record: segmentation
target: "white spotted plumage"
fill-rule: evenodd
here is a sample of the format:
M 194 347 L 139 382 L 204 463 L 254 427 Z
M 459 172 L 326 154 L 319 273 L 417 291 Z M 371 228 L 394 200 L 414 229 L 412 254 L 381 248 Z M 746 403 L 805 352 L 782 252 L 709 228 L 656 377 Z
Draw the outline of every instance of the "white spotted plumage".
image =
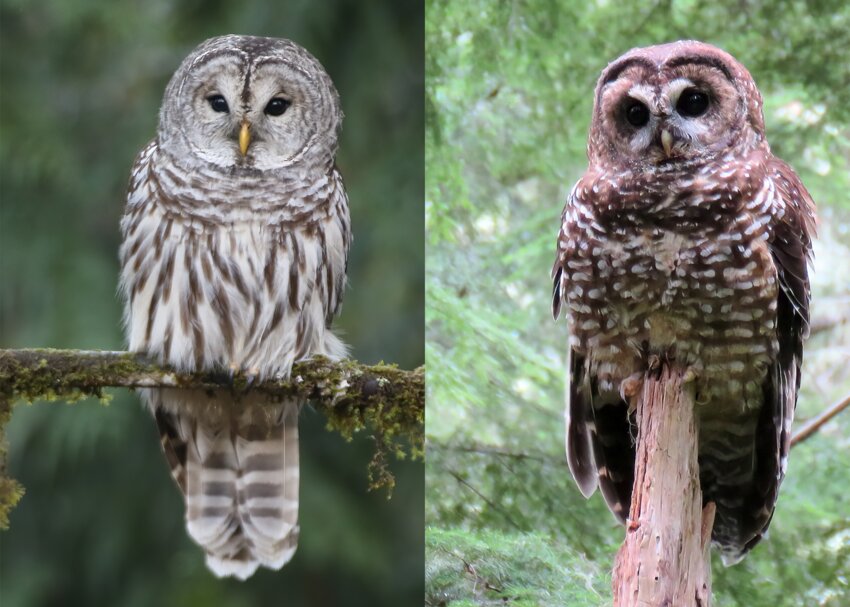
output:
M 634 469 L 633 413 L 621 390 L 626 380 L 645 373 L 651 356 L 698 369 L 696 404 L 699 427 L 700 478 L 704 499 L 718 505 L 712 537 L 727 563 L 737 562 L 762 538 L 770 522 L 785 469 L 799 381 L 803 341 L 808 329 L 809 283 L 807 269 L 815 227 L 814 204 L 796 174 L 771 153 L 765 137 L 760 94 L 747 70 L 727 53 L 704 43 L 686 41 L 630 51 L 609 65 L 598 80 L 588 146 L 589 168 L 571 191 L 562 218 L 553 273 L 553 311 L 557 317 L 562 304 L 570 320 L 567 421 L 567 452 L 570 469 L 585 496 L 599 487 L 612 512 L 622 521 L 629 507 Z
M 319 62 L 291 41 L 227 35 L 204 42 L 181 64 L 166 90 L 157 138 L 141 151 L 132 170 L 123 224 L 121 288 L 126 299 L 125 322 L 130 349 L 148 354 L 180 370 L 240 371 L 258 379 L 289 376 L 293 363 L 319 353 L 334 359 L 345 356 L 346 346 L 332 333 L 329 324 L 341 305 L 351 235 L 347 196 L 334 160 L 342 115 L 336 91 Z M 277 570 L 293 557 L 298 540 L 298 402 L 271 403 L 258 394 L 151 389 L 142 391 L 142 398 L 154 412 L 172 472 L 186 498 L 187 532 L 207 553 L 207 564 L 215 574 L 248 578 L 260 565 Z M 264 110 L 275 96 L 288 101 L 284 112 L 273 115 Z M 225 97 L 228 111 L 208 109 L 210 95 Z M 240 131 L 248 128 L 252 145 L 241 151 Z

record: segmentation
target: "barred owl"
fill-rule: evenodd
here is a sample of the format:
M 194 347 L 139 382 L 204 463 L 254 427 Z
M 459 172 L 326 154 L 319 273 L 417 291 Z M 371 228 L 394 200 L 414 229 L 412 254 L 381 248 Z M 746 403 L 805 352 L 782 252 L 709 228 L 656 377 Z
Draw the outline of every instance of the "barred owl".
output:
M 351 234 L 347 198 L 335 161 L 342 116 L 338 95 L 324 68 L 304 49 L 289 40 L 229 35 L 205 41 L 186 58 L 166 86 L 156 138 L 142 150 L 133 166 L 122 223 L 121 288 L 126 301 L 125 322 L 129 346 L 181 371 L 226 370 L 242 372 L 257 380 L 288 377 L 294 362 L 318 354 L 340 359 L 347 349 L 329 328 L 342 299 Z M 261 565 L 277 570 L 292 558 L 297 545 L 299 484 L 298 401 L 271 403 L 260 394 L 146 389 L 141 398 L 153 412 L 170 469 L 185 498 L 187 533 L 205 550 L 207 566 L 217 575 L 247 578 Z
M 762 538 L 770 522 L 787 463 L 791 426 L 799 387 L 803 340 L 808 331 L 810 290 L 807 270 L 816 221 L 813 200 L 791 168 L 772 154 L 765 138 L 761 96 L 749 72 L 729 54 L 704 43 L 688 41 L 631 50 L 608 66 L 598 80 L 588 143 L 589 167 L 571 191 L 562 218 L 554 267 L 554 316 L 564 307 L 570 323 L 566 444 L 569 467 L 582 493 L 588 498 L 598 486 L 611 511 L 622 522 L 628 514 L 634 475 L 634 416 L 624 395 L 624 380 L 644 374 L 651 360 L 672 360 L 697 371 L 696 402 L 700 479 L 704 500 L 717 505 L 713 539 L 727 565 L 737 562 Z

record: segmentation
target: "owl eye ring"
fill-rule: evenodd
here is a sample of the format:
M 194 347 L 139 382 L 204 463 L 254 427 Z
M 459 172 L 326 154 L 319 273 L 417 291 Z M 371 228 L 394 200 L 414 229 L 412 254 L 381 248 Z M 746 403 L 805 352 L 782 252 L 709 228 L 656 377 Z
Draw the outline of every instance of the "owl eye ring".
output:
M 264 113 L 271 116 L 280 116 L 286 111 L 291 104 L 289 101 L 281 97 L 275 97 L 269 101 L 265 108 Z
M 676 105 L 676 109 L 680 115 L 687 117 L 697 117 L 701 115 L 707 110 L 709 103 L 709 98 L 707 94 L 692 88 L 684 90 L 680 96 Z
M 210 95 L 207 99 L 213 111 L 223 113 L 229 113 L 229 107 L 225 99 L 222 95 Z
M 632 99 L 625 105 L 625 116 L 628 123 L 635 127 L 641 127 L 647 124 L 649 120 L 649 111 L 646 105 L 639 101 Z

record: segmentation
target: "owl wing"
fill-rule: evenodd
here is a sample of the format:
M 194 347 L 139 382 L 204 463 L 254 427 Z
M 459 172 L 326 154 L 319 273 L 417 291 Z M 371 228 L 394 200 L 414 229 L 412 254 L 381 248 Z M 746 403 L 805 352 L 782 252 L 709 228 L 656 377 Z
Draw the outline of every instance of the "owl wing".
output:
M 180 427 L 180 421 L 175 414 L 167 412 L 161 408 L 155 408 L 153 412 L 160 437 L 160 442 L 172 475 L 181 492 L 185 497 L 186 491 L 186 464 L 188 444 L 185 431 Z
M 620 522 L 624 523 L 629 511 L 634 477 L 635 445 L 633 440 L 629 440 L 635 420 L 629 415 L 628 404 L 615 392 L 600 392 L 594 376 L 586 363 L 587 359 L 571 347 L 568 356 L 569 380 L 566 413 L 566 449 L 569 468 L 580 490 L 585 497 L 592 495 L 597 485 L 610 510 Z
M 330 205 L 336 209 L 329 220 L 337 224 L 333 233 L 339 236 L 331 242 L 326 240 L 323 249 L 325 256 L 335 256 L 337 260 L 336 268 L 328 259 L 323 259 L 323 266 L 326 272 L 325 276 L 327 295 L 325 311 L 327 325 L 330 326 L 333 318 L 340 313 L 347 275 L 349 252 L 352 238 L 347 194 L 343 182 L 341 174 L 335 166 L 331 175 L 332 188 L 329 197 Z
M 723 560 L 735 563 L 762 538 L 771 520 L 780 484 L 785 474 L 790 446 L 791 430 L 799 387 L 803 340 L 808 335 L 809 321 L 810 286 L 807 267 L 812 257 L 812 239 L 816 230 L 815 208 L 811 197 L 793 170 L 779 159 L 773 159 L 769 167 L 769 177 L 772 181 L 776 192 L 776 201 L 768 246 L 775 265 L 779 288 L 777 303 L 776 333 L 779 347 L 777 356 L 768 372 L 763 389 L 765 399 L 756 430 L 756 464 L 752 491 L 741 530 L 744 543 L 739 553 Z
M 566 449 L 569 468 L 582 494 L 589 498 L 598 486 L 610 510 L 621 522 L 625 522 L 629 507 L 634 475 L 635 446 L 633 441 L 623 439 L 631 435 L 631 427 L 627 404 L 617 392 L 601 392 L 586 356 L 569 346 L 567 361 L 568 382 L 566 410 Z M 570 193 L 562 217 L 562 225 L 558 238 L 558 250 L 552 272 L 553 284 L 552 310 L 555 320 L 559 315 L 567 286 L 564 265 L 579 245 L 580 232 L 576 222 L 576 214 L 570 208 L 582 202 L 576 197 L 583 184 L 581 179 Z

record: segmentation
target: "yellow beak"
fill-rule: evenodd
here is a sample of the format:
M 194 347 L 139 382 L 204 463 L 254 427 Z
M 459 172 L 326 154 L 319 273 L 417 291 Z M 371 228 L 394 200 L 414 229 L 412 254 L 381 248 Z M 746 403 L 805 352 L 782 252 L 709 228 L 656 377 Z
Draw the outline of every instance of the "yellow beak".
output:
M 250 136 L 250 124 L 246 119 L 242 123 L 240 132 L 239 137 L 239 146 L 241 153 L 244 157 L 247 153 L 248 148 L 250 144 L 251 137 Z
M 671 133 L 665 129 L 661 133 L 661 142 L 666 156 L 669 157 L 672 148 L 673 140 Z

